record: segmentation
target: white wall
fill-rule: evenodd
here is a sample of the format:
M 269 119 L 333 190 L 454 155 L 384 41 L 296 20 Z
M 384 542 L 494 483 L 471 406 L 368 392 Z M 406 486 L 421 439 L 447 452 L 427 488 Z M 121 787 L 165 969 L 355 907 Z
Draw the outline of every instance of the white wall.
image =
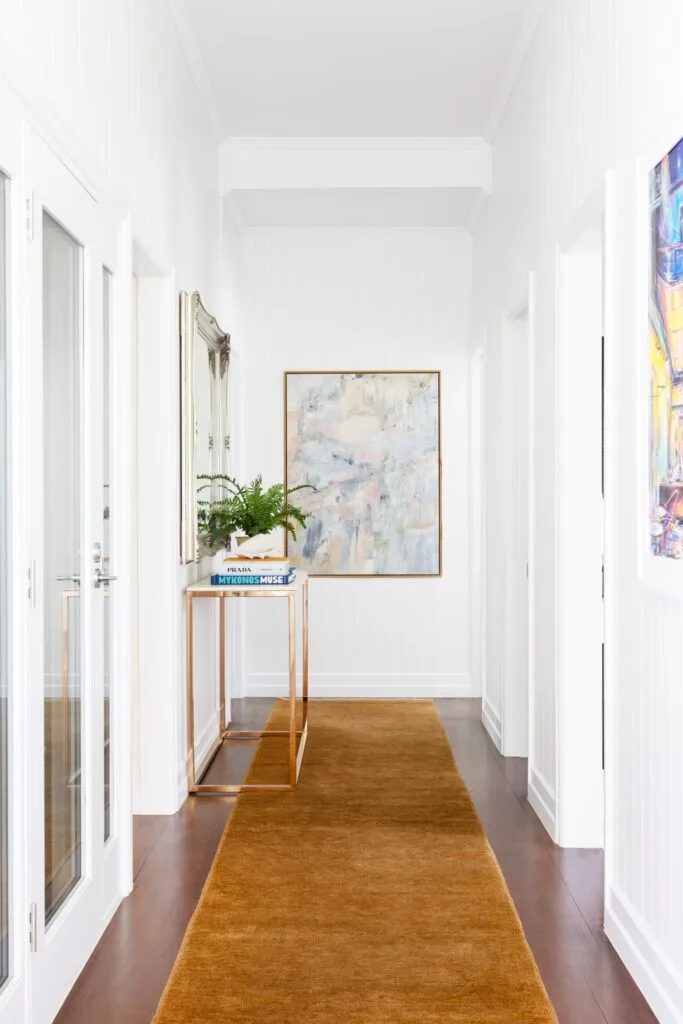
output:
M 268 482 L 283 479 L 283 371 L 312 369 L 442 369 L 443 536 L 443 578 L 422 580 L 318 579 L 311 583 L 311 683 L 313 696 L 469 696 L 468 538 L 469 526 L 468 463 L 469 457 L 468 358 L 471 312 L 471 244 L 468 235 L 452 229 L 250 229 L 242 240 L 241 317 L 244 346 L 244 473 L 250 477 L 261 471 Z M 284 609 L 270 607 L 270 602 L 252 602 L 247 611 L 245 693 L 285 693 L 286 661 Z
M 635 161 L 667 111 L 683 110 L 683 84 L 679 74 L 683 11 L 676 0 L 646 6 L 636 0 L 559 0 L 547 5 L 493 145 L 493 193 L 478 225 L 474 244 L 476 327 L 488 333 L 487 368 L 500 365 L 501 319 L 519 303 L 529 270 L 537 271 L 534 386 L 535 645 L 532 655 L 535 664 L 530 769 L 540 783 L 553 827 L 557 791 L 558 675 L 556 666 L 559 566 L 556 543 L 557 501 L 555 463 L 559 442 L 556 414 L 558 285 L 555 258 L 565 230 L 588 197 L 603 184 L 606 169 L 615 168 L 615 237 L 607 239 L 609 384 L 614 418 L 608 433 L 608 501 L 614 515 L 607 553 L 608 660 L 607 749 L 607 931 L 664 1022 L 683 1021 L 683 747 L 680 742 L 683 720 L 682 605 L 646 590 L 638 578 L 638 503 L 647 499 L 638 489 L 637 435 L 638 367 L 647 331 L 638 318 L 636 212 L 647 197 L 637 194 Z M 489 585 L 500 550 L 497 537 L 488 531 Z M 487 402 L 493 409 L 504 383 L 489 375 Z M 487 484 L 495 479 L 500 466 L 488 440 Z M 487 673 L 493 652 L 487 650 Z
M 223 281 L 219 281 L 218 140 L 204 86 L 198 71 L 182 0 L 94 3 L 2 0 L 0 18 L 0 72 L 14 91 L 28 121 L 34 125 L 99 200 L 114 207 L 120 220 L 129 219 L 133 243 L 168 284 L 167 329 L 160 328 L 156 341 L 159 378 L 178 394 L 177 294 L 181 289 L 200 290 L 207 307 L 223 321 L 229 305 L 223 302 Z M 174 571 L 173 590 L 156 601 L 154 619 L 142 623 L 153 650 L 162 651 L 163 660 L 144 665 L 140 685 L 145 690 L 150 713 L 139 723 L 145 734 L 141 742 L 155 751 L 167 768 L 150 786 L 141 778 L 137 810 L 173 812 L 183 795 L 185 764 L 184 707 L 181 690 L 184 642 L 182 593 L 187 582 L 199 575 L 197 566 Z M 154 507 L 143 508 L 142 516 L 177 518 L 179 478 L 177 403 L 172 396 L 159 406 L 153 388 L 138 396 L 154 422 L 154 435 L 164 437 L 166 473 L 160 474 Z M 213 675 L 207 671 L 204 691 L 200 686 L 197 726 L 199 732 L 215 720 Z M 154 558 L 179 566 L 178 530 L 160 530 Z M 152 728 L 153 709 L 170 701 L 173 707 L 165 729 Z M 155 533 L 148 520 L 146 537 Z

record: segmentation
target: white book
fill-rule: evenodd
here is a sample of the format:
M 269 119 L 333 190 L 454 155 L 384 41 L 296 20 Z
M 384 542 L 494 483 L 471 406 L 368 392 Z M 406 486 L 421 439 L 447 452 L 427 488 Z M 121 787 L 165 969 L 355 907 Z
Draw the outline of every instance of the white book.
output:
M 285 558 L 273 558 L 255 559 L 237 558 L 233 556 L 224 558 L 222 573 L 234 575 L 274 575 L 287 574 L 290 569 L 290 560 Z

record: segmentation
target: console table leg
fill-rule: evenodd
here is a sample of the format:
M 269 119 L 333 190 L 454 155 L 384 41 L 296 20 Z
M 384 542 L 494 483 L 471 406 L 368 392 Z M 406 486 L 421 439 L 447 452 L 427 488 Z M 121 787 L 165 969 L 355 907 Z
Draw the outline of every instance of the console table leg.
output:
M 195 771 L 194 728 L 193 664 L 193 600 L 191 594 L 186 595 L 186 646 L 187 706 L 186 710 L 187 728 L 187 737 L 188 789 L 190 793 L 194 792 L 196 784 Z
M 308 603 L 309 597 L 308 580 L 303 584 L 302 593 L 303 615 L 303 650 L 302 654 L 303 662 L 303 720 L 302 729 L 306 729 L 308 710 L 309 668 L 309 610 Z
M 292 593 L 288 598 L 289 610 L 289 778 L 291 787 L 295 789 L 297 778 L 297 770 L 296 765 L 297 753 L 296 702 L 296 624 L 295 597 Z
M 220 629 L 219 627 L 219 702 L 220 707 L 219 718 L 220 734 L 222 737 L 226 729 L 226 618 L 227 604 L 225 596 L 221 595 L 219 601 Z

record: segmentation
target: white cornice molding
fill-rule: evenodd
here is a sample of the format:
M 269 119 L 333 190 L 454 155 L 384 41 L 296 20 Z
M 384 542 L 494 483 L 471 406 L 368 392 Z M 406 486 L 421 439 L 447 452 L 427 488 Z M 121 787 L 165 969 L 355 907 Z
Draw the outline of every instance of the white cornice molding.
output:
M 225 136 L 223 122 L 218 104 L 197 43 L 191 19 L 186 7 L 185 0 L 167 0 L 182 48 L 185 54 L 194 81 L 205 108 L 216 142 L 221 143 Z
M 548 0 L 531 0 L 525 16 L 515 39 L 490 111 L 485 139 L 488 143 L 493 143 L 505 114 L 527 55 L 529 51 Z

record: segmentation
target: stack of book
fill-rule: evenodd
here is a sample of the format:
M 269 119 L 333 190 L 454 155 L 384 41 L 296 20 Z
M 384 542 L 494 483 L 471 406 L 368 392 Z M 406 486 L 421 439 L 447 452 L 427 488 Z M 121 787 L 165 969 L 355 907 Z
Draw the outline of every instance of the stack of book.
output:
M 254 559 L 236 556 L 227 556 L 224 561 L 224 572 L 210 576 L 212 585 L 221 586 L 284 586 L 291 585 L 295 579 L 296 571 L 287 558 L 269 557 Z

